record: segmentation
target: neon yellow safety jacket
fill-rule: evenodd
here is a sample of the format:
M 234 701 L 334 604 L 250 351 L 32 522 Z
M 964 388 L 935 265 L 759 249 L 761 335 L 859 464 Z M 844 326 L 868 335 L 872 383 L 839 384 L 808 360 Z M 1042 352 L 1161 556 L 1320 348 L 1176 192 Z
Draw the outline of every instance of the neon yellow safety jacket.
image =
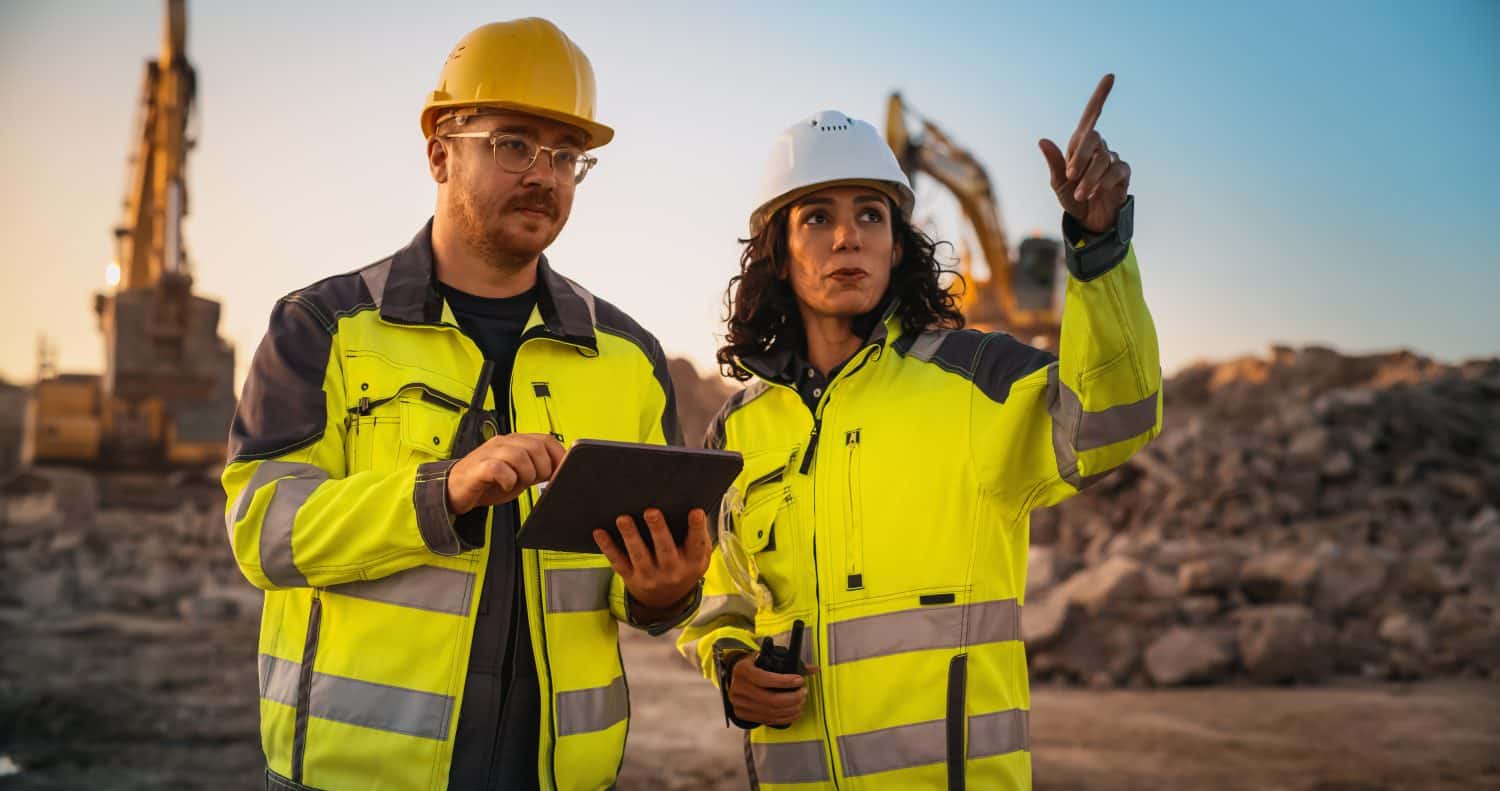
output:
M 261 736 L 272 782 L 284 788 L 439 789 L 447 787 L 481 584 L 490 550 L 488 519 L 481 535 L 465 535 L 446 510 L 446 478 L 450 465 L 496 432 L 489 367 L 476 344 L 463 334 L 435 286 L 429 224 L 409 246 L 373 266 L 318 282 L 278 301 L 252 366 L 233 427 L 224 482 L 230 543 L 244 576 L 266 591 L 259 645 Z M 622 312 L 551 270 L 544 258 L 538 269 L 538 299 L 513 364 L 508 409 L 514 431 L 654 443 L 681 442 L 665 357 L 656 340 Z M 626 738 L 629 704 L 615 621 L 630 619 L 623 585 L 602 556 L 523 550 L 522 571 L 542 706 L 537 772 L 542 788 L 599 789 L 614 784 Z M 533 504 L 530 492 L 518 501 L 522 520 Z
M 1157 339 L 1129 241 L 1130 200 L 1113 235 L 1068 251 L 1069 276 L 1059 358 L 1032 348 L 1005 334 L 947 330 L 905 334 L 891 317 L 834 377 L 811 412 L 786 375 L 788 353 L 739 361 L 755 377 L 747 388 L 730 398 L 709 430 L 709 445 L 743 452 L 746 464 L 736 483 L 744 502 L 708 572 L 702 606 L 679 639 L 679 649 L 719 683 L 730 661 L 768 636 L 784 647 L 794 619 L 806 622 L 803 661 L 818 664 L 801 717 L 784 731 L 760 726 L 749 732 L 749 770 L 760 788 L 916 789 L 935 788 L 1030 789 L 1028 676 L 1021 634 L 1030 510 L 1059 503 L 1122 464 L 1160 431 L 1162 401 Z

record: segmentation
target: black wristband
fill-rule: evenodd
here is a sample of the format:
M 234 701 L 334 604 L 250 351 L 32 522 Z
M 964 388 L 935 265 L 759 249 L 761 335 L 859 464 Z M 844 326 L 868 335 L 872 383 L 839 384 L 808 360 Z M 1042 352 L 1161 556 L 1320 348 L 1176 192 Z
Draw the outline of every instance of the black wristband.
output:
M 1134 195 L 1130 195 L 1117 212 L 1114 227 L 1100 235 L 1091 234 L 1073 215 L 1065 213 L 1062 222 L 1066 263 L 1073 277 L 1085 282 L 1098 278 L 1118 265 L 1126 257 L 1133 234 Z M 1081 247 L 1077 246 L 1077 241 L 1094 237 Z

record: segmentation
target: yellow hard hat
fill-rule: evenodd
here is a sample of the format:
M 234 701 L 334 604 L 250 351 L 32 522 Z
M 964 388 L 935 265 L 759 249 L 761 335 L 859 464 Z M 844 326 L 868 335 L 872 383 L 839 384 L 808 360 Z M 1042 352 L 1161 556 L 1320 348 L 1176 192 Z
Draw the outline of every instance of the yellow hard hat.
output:
M 596 93 L 594 74 L 589 58 L 552 22 L 539 18 L 527 18 L 484 25 L 465 35 L 452 50 L 443 65 L 437 89 L 428 95 L 419 120 L 424 136 L 432 137 L 437 119 L 446 108 L 487 107 L 514 110 L 563 122 L 584 130 L 589 137 L 585 147 L 590 149 L 605 145 L 614 135 L 613 129 L 594 120 Z

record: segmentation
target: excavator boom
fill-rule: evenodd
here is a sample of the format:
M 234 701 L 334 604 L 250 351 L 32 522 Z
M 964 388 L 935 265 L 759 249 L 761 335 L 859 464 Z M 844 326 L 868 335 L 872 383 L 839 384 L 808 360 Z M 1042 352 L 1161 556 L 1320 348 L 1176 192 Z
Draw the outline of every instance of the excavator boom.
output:
M 1060 330 L 1061 311 L 1055 288 L 1060 274 L 1060 242 L 1048 239 L 1026 239 L 1021 245 L 1019 266 L 1011 255 L 1009 242 L 1001 222 L 997 198 L 987 172 L 971 153 L 957 144 L 932 121 L 918 116 L 906 106 L 899 93 L 893 93 L 888 100 L 886 139 L 914 186 L 919 173 L 936 180 L 954 195 L 977 240 L 990 273 L 987 281 L 977 281 L 965 259 L 965 276 L 971 281 L 964 300 L 965 315 L 975 326 L 1005 330 L 1055 348 Z M 909 123 L 918 120 L 920 132 L 913 136 Z

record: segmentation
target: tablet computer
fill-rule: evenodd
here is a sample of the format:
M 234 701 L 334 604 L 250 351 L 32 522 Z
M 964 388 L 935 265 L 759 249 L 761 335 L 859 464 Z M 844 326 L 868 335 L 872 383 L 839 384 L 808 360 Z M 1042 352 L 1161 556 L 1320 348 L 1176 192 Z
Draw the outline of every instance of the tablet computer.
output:
M 720 500 L 742 468 L 743 458 L 737 452 L 583 439 L 571 445 L 565 460 L 537 500 L 517 536 L 522 547 L 601 555 L 592 533 L 603 528 L 623 551 L 625 545 L 614 522 L 620 514 L 632 516 L 648 549 L 654 549 L 651 534 L 641 515 L 650 507 L 661 510 L 676 544 L 683 546 L 688 532 L 688 512 L 699 507 L 709 515 L 711 539 Z

